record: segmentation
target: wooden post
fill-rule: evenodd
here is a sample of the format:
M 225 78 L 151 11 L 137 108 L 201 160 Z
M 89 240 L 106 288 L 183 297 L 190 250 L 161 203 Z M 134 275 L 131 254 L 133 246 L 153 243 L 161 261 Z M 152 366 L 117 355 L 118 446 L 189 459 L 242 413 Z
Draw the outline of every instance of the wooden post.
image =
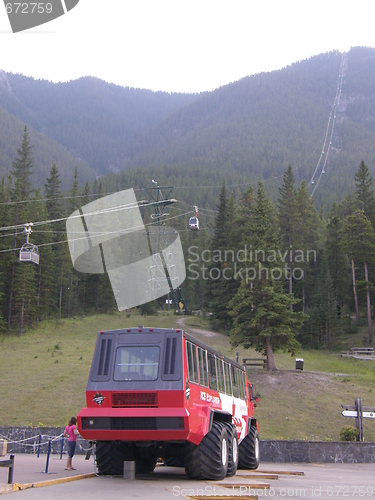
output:
M 355 405 L 358 417 L 355 419 L 356 427 L 357 428 L 359 432 L 358 441 L 364 441 L 363 422 L 363 403 L 362 399 L 357 399 L 356 397 L 355 401 Z

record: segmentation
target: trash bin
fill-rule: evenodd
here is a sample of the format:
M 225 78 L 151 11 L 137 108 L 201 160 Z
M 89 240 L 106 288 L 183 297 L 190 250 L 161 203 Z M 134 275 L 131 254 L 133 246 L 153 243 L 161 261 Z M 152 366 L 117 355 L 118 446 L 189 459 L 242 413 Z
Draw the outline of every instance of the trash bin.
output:
M 295 369 L 297 370 L 301 370 L 302 372 L 303 368 L 303 364 L 304 360 L 301 358 L 296 358 Z

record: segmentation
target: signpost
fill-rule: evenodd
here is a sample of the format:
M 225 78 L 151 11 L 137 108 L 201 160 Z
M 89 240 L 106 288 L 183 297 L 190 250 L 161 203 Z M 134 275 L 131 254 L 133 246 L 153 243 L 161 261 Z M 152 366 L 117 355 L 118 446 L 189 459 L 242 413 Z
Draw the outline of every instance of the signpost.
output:
M 352 410 L 344 410 L 341 412 L 343 416 L 347 417 L 351 417 L 358 418 L 358 414 L 356 411 Z M 362 413 L 362 417 L 365 418 L 371 418 L 375 419 L 375 413 L 371 412 L 365 412 L 365 411 Z
M 344 410 L 341 412 L 343 416 L 355 418 L 356 427 L 359 432 L 358 441 L 364 441 L 363 424 L 363 418 L 375 419 L 375 408 L 371 407 L 363 406 L 362 399 L 355 399 L 355 405 L 341 405 Z

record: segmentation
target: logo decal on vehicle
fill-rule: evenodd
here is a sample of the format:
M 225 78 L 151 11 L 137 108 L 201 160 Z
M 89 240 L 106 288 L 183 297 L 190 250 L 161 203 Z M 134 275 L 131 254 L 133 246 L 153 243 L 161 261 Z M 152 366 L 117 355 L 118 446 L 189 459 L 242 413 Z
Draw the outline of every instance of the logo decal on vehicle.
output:
M 94 402 L 100 406 L 101 406 L 101 405 L 104 401 L 105 397 L 100 393 L 97 392 L 94 397 L 93 400 Z

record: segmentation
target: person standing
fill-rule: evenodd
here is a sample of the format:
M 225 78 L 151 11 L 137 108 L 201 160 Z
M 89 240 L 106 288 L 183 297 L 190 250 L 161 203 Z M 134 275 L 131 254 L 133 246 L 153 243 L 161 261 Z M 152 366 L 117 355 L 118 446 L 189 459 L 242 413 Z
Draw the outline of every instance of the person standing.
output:
M 77 439 L 78 433 L 77 426 L 76 428 L 77 421 L 76 417 L 73 416 L 70 420 L 64 431 L 63 437 L 68 437 L 68 456 L 66 464 L 65 470 L 76 470 L 72 465 L 72 459 L 75 453 Z

